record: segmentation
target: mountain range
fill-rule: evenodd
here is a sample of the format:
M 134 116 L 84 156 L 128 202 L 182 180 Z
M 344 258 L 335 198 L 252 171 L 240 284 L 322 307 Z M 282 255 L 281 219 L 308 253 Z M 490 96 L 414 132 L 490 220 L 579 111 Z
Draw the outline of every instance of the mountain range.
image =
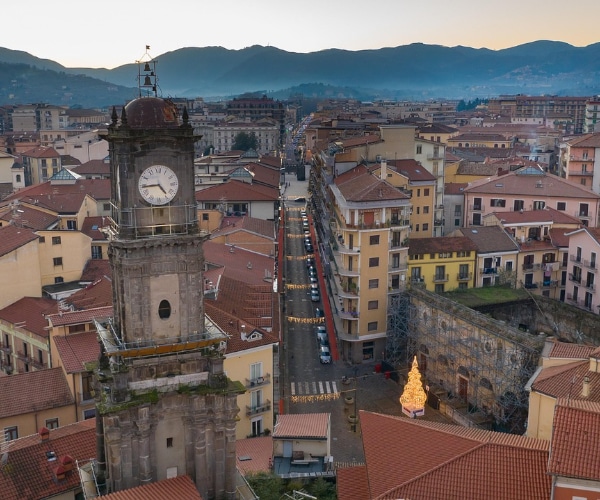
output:
M 500 94 L 561 95 L 590 96 L 600 94 L 600 42 L 581 48 L 557 41 L 537 41 L 502 50 L 478 49 L 460 46 L 450 47 L 417 43 L 398 47 L 356 51 L 332 49 L 309 53 L 295 53 L 268 46 L 252 46 L 236 51 L 220 47 L 182 48 L 156 57 L 159 93 L 165 97 L 202 97 L 206 100 L 231 97 L 247 93 L 258 93 L 281 99 L 300 94 L 310 97 L 350 97 L 364 100 L 383 99 L 405 99 L 422 100 L 434 98 L 465 99 L 493 97 Z M 138 67 L 133 63 L 110 69 L 84 68 L 68 68 L 48 59 L 41 59 L 22 51 L 0 48 L 0 105 L 44 102 L 50 104 L 89 107 L 105 107 L 126 102 L 138 95 L 137 85 Z

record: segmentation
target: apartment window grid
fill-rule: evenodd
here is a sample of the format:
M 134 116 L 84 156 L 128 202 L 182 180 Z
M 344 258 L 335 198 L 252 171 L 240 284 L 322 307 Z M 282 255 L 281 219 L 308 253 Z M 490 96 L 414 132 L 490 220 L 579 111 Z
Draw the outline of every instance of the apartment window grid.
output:
M 45 427 L 50 430 L 55 429 L 57 429 L 59 426 L 59 420 L 60 419 L 56 418 L 45 419 Z

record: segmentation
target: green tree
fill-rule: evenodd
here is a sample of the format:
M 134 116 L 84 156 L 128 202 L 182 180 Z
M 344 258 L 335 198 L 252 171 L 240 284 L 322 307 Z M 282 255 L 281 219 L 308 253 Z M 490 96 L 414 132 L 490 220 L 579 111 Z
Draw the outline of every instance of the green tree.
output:
M 337 496 L 335 484 L 320 477 L 308 484 L 306 488 L 311 495 L 316 497 L 320 500 L 336 500 Z
M 262 500 L 279 500 L 285 489 L 283 480 L 275 474 L 263 472 L 259 472 L 245 477 L 256 495 Z
M 241 132 L 236 135 L 232 148 L 234 150 L 238 150 L 247 151 L 251 149 L 257 149 L 258 142 L 256 137 L 254 133 L 249 134 L 245 132 Z

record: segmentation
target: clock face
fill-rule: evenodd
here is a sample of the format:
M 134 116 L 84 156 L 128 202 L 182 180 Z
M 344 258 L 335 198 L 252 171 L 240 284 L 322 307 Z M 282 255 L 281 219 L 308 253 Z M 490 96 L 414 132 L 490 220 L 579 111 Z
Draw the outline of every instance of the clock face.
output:
M 147 202 L 153 205 L 164 205 L 170 202 L 176 196 L 178 189 L 178 179 L 174 171 L 168 167 L 163 165 L 154 165 L 145 169 L 142 173 L 139 179 L 138 186 L 139 191 L 143 199 Z

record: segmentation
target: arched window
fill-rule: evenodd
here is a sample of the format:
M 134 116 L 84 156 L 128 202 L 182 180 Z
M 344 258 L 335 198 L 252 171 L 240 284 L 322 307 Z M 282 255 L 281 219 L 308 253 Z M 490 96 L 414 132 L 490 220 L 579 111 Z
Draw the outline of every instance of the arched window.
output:
M 166 300 L 162 300 L 159 305 L 158 310 L 159 317 L 162 319 L 167 319 L 170 317 L 171 313 L 171 308 L 170 303 Z

